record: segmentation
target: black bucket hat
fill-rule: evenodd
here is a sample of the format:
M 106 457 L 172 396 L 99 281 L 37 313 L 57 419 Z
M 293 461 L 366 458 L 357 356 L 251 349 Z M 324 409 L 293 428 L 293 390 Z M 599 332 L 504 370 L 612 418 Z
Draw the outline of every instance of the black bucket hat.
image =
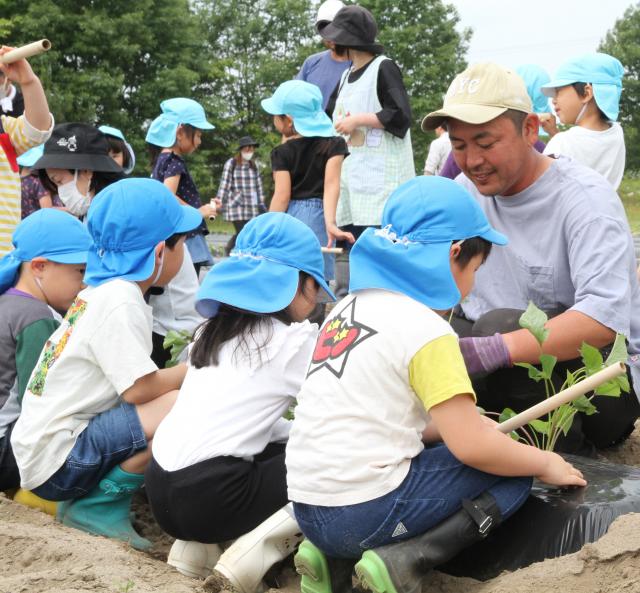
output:
M 320 33 L 321 37 L 338 45 L 378 54 L 384 51 L 383 46 L 375 41 L 378 30 L 376 22 L 370 11 L 358 5 L 349 5 L 341 9 L 336 15 L 332 22 L 323 27 Z
M 123 173 L 123 169 L 109 155 L 109 146 L 106 136 L 95 127 L 84 123 L 63 123 L 54 127 L 51 137 L 45 143 L 43 156 L 33 165 L 32 169 L 37 170 L 49 168 L 76 170 L 87 170 L 104 172 Z
M 245 136 L 241 138 L 240 137 L 238 148 L 241 149 L 248 146 L 253 146 L 258 147 L 259 143 L 256 141 L 250 136 Z

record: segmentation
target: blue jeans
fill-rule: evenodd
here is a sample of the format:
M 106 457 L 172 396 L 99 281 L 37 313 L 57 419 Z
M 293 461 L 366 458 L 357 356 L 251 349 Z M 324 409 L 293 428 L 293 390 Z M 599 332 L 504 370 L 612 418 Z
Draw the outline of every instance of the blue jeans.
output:
M 321 198 L 309 198 L 303 199 L 290 200 L 287 213 L 306 224 L 314 233 L 318 239 L 321 246 L 326 246 L 328 239 L 324 218 L 323 202 Z M 323 254 L 324 262 L 324 278 L 328 281 L 334 279 L 334 256 L 331 254 Z
M 147 441 L 135 406 L 123 401 L 118 406 L 94 416 L 86 427 L 79 435 L 74 446 L 61 467 L 43 484 L 32 490 L 35 494 L 47 500 L 60 501 L 77 498 L 85 495 L 97 485 L 103 477 L 116 465 L 147 447 Z
M 365 550 L 415 537 L 424 533 L 460 509 L 462 499 L 474 499 L 485 491 L 493 495 L 504 519 L 514 513 L 527 499 L 532 485 L 532 478 L 507 478 L 488 474 L 464 465 L 456 459 L 443 443 L 425 449 L 412 460 L 409 473 L 397 489 L 381 497 L 363 503 L 337 507 L 328 507 L 294 503 L 295 516 L 301 529 L 307 538 L 327 554 L 336 557 L 359 558 Z
M 200 264 L 206 266 L 211 266 L 214 262 L 205 237 L 205 236 L 199 233 L 194 236 L 186 239 L 185 244 L 188 249 L 194 264 Z

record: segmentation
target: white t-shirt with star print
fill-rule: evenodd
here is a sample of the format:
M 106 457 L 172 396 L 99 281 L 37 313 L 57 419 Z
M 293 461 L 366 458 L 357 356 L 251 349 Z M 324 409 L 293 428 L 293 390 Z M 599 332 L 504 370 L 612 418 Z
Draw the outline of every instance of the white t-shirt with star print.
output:
M 290 500 L 313 505 L 338 506 L 362 503 L 386 494 L 397 488 L 407 475 L 411 461 L 423 450 L 422 433 L 430 419 L 428 412 L 430 408 L 458 394 L 474 394 L 459 348 L 456 334 L 446 320 L 433 310 L 403 294 L 377 289 L 367 289 L 349 295 L 336 305 L 320 331 L 307 377 L 300 391 L 286 453 L 288 491 Z

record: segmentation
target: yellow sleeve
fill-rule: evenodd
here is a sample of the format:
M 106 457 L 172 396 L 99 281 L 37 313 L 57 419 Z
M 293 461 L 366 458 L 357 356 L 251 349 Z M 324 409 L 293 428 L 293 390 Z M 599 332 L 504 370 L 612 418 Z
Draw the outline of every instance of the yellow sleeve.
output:
M 23 114 L 17 118 L 6 116 L 2 116 L 2 122 L 4 130 L 8 134 L 15 149 L 19 156 L 31 148 L 45 142 L 49 137 L 53 128 L 53 117 L 52 120 L 52 125 L 50 129 L 46 131 L 40 131 L 33 127 L 26 119 Z
M 474 391 L 455 335 L 444 335 L 430 342 L 420 349 L 411 360 L 409 367 L 409 378 L 411 386 L 427 411 L 432 407 L 458 394 L 471 394 L 476 399 Z

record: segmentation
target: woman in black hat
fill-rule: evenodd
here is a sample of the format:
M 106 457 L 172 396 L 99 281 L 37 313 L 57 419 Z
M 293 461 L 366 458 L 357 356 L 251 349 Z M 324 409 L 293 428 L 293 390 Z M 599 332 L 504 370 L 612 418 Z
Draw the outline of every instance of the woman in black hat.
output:
M 234 225 L 235 233 L 228 242 L 225 249 L 227 256 L 235 246 L 236 237 L 249 220 L 266 211 L 261 178 L 254 158 L 255 148 L 260 145 L 248 135 L 240 139 L 237 153 L 225 163 L 219 190 L 217 196 L 221 200 L 225 220 L 230 221 Z
M 109 156 L 109 145 L 105 135 L 95 127 L 85 123 L 63 123 L 55 127 L 50 138 L 44 145 L 44 154 L 33 166 L 33 170 L 37 170 L 42 184 L 53 195 L 57 194 L 67 211 L 81 219 L 86 215 L 91 201 L 96 194 L 107 186 L 124 177 L 123 169 Z
M 379 226 L 386 199 L 396 187 L 415 176 L 415 172 L 409 128 L 411 123 L 411 110 L 399 67 L 393 61 L 382 54 L 384 47 L 375 41 L 378 30 L 373 14 L 358 5 L 349 5 L 339 11 L 333 20 L 319 32 L 323 38 L 334 43 L 337 49 L 345 48 L 352 66 L 343 76 L 332 97 L 326 113 L 332 113 L 335 130 L 346 137 L 350 155 L 345 161 L 341 173 L 341 188 L 337 214 L 337 223 L 340 228 L 351 233 L 357 238 L 368 226 Z M 337 296 L 344 296 L 348 282 L 348 254 L 336 258 Z M 345 250 L 351 246 L 344 244 Z

